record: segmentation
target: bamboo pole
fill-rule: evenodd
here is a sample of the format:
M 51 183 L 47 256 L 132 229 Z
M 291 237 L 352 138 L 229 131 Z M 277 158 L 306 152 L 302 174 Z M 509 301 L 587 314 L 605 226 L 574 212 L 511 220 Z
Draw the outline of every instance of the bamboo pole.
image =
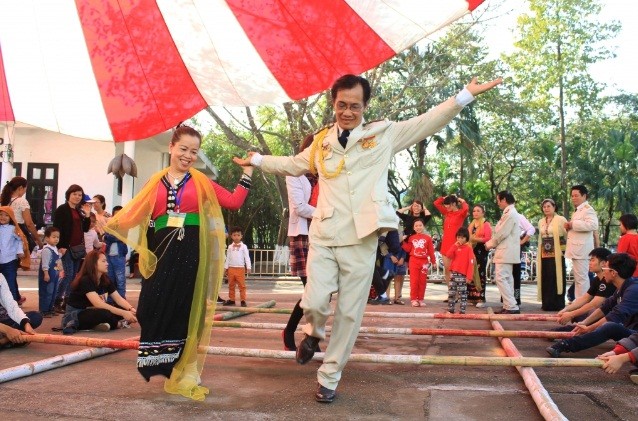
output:
M 446 356 L 416 355 L 356 354 L 352 354 L 349 361 L 360 362 L 398 364 L 435 365 L 486 366 L 518 366 L 561 367 L 602 367 L 603 361 L 595 359 L 575 359 L 535 358 L 518 356 L 513 358 L 507 357 Z M 282 359 L 295 359 L 295 352 L 262 349 L 221 347 L 200 347 L 200 352 L 215 355 Z M 60 336 L 61 340 L 55 343 L 61 344 L 76 345 L 80 343 L 92 343 L 99 347 L 103 347 L 108 345 L 121 347 L 121 349 L 134 349 L 139 345 L 139 341 L 131 340 L 117 341 L 99 338 L 65 337 Z M 323 358 L 324 353 L 316 353 L 314 359 L 319 360 Z M 34 335 L 31 337 L 56 336 L 54 335 Z
M 537 338 L 558 339 L 571 338 L 575 334 L 571 332 L 537 331 L 483 330 L 451 329 L 400 328 L 361 327 L 358 333 L 369 334 L 383 334 L 425 336 L 464 336 L 487 337 Z M 212 327 L 218 327 L 252 329 L 281 330 L 285 328 L 286 324 L 266 323 L 223 322 L 215 322 Z M 330 331 L 331 327 L 327 326 L 325 330 Z
M 93 338 L 73 336 L 51 335 L 36 334 L 25 336 L 28 342 L 33 342 L 82 346 L 90 346 L 95 347 L 69 353 L 55 356 L 41 360 L 12 367 L 0 370 L 0 383 L 2 383 L 61 367 L 78 362 L 84 361 L 125 349 L 137 349 L 139 346 L 138 337 L 135 337 L 123 340 L 114 340 L 98 338 Z M 231 312 L 215 315 L 214 320 L 221 321 L 244 316 L 250 313 L 240 312 Z M 268 307 L 272 307 L 277 303 L 273 300 L 257 305 L 257 308 Z
M 229 310 L 227 313 L 219 314 L 215 315 L 213 321 L 219 321 L 228 320 L 236 318 L 245 316 L 248 312 L 239 311 L 240 308 L 228 307 L 222 307 Z M 254 309 L 267 310 L 271 309 L 276 305 L 276 301 L 272 300 L 260 304 L 252 308 Z
M 397 364 L 430 365 L 486 366 L 519 366 L 542 367 L 602 367 L 603 361 L 594 359 L 563 359 L 528 357 L 487 357 L 463 356 L 406 355 L 365 354 L 351 354 L 348 362 L 355 362 Z M 199 349 L 212 355 L 283 359 L 294 359 L 296 354 L 294 351 L 219 347 L 204 347 Z M 316 353 L 312 360 L 322 361 L 324 353 Z
M 524 321 L 548 321 L 555 322 L 559 319 L 556 315 L 536 314 L 458 314 L 436 313 L 427 313 L 381 312 L 365 312 L 363 317 L 395 318 L 441 319 L 478 320 Z M 238 312 L 251 313 L 262 313 L 291 314 L 292 309 L 273 308 L 263 309 L 252 307 L 234 308 L 236 307 L 222 307 L 217 310 L 230 310 Z
M 70 353 L 59 355 L 38 361 L 0 370 L 0 383 L 3 383 L 20 378 L 29 376 L 57 368 L 120 351 L 127 348 L 89 348 Z M 138 340 L 139 337 L 133 337 L 119 342 L 126 342 Z M 38 336 L 55 336 L 53 335 L 37 335 Z M 36 335 L 28 336 L 31 338 Z
M 531 366 L 522 366 L 516 366 L 523 379 L 525 384 L 531 395 L 540 413 L 545 420 L 568 420 L 561 412 L 550 396 Z M 498 338 L 508 356 L 514 358 L 522 358 L 521 354 L 510 339 L 504 338 Z M 496 330 L 504 330 L 499 321 L 491 321 L 492 327 Z M 596 362 L 601 360 L 583 360 L 585 361 Z M 492 309 L 488 307 L 488 313 L 492 313 Z M 598 367 L 603 366 L 600 363 Z

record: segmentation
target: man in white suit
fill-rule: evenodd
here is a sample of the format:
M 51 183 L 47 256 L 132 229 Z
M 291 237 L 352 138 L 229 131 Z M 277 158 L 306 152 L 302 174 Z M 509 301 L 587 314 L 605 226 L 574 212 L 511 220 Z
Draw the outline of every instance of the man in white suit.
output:
M 496 283 L 503 300 L 503 308 L 495 313 L 502 314 L 519 314 L 520 312 L 514 293 L 514 289 L 513 268 L 515 264 L 520 264 L 520 235 L 521 233 L 519 223 L 520 216 L 514 206 L 515 200 L 512 194 L 507 191 L 502 191 L 497 194 L 496 198 L 497 204 L 503 212 L 501 217 L 496 226 L 491 239 L 485 243 L 486 249 L 496 248 L 494 258 Z
M 587 201 L 588 191 L 584 185 L 576 185 L 571 188 L 571 200 L 576 209 L 569 221 L 565 223 L 565 229 L 568 231 L 565 257 L 573 260 L 572 264 L 574 276 L 575 294 L 576 299 L 584 295 L 589 288 L 588 264 L 589 258 L 589 254 L 594 248 L 594 232 L 598 230 L 599 223 L 595 210 L 591 207 Z
M 269 173 L 297 176 L 309 171 L 318 173 L 319 197 L 310 228 L 310 245 L 307 268 L 308 280 L 301 303 L 307 323 L 303 329 L 305 336 L 297 348 L 297 362 L 304 364 L 312 359 L 317 343 L 325 337 L 325 323 L 331 312 L 330 299 L 332 293 L 339 292 L 330 340 L 318 375 L 319 388 L 315 396 L 316 401 L 329 403 L 335 399 L 335 391 L 358 334 L 372 279 L 378 237 L 377 231 L 398 228 L 398 219 L 388 198 L 387 187 L 388 168 L 394 154 L 413 145 L 443 129 L 476 96 L 501 83 L 500 79 L 484 84 L 478 84 L 475 77 L 456 97 L 449 99 L 426 113 L 402 122 L 380 121 L 364 124 L 363 114 L 369 102 L 371 90 L 368 80 L 354 75 L 345 75 L 335 82 L 331 90 L 332 104 L 336 117 L 336 124 L 315 134 L 313 145 L 294 157 L 276 157 L 250 153 L 247 159 L 234 158 L 239 165 L 254 165 Z

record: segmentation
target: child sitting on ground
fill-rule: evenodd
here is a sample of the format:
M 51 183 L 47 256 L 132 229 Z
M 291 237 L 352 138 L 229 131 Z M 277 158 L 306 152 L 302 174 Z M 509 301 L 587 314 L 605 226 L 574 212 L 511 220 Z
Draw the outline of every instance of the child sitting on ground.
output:
M 425 224 L 423 219 L 418 218 L 414 220 L 413 226 L 415 233 L 408 238 L 403 244 L 402 247 L 409 255 L 410 294 L 411 304 L 414 307 L 425 306 L 424 297 L 427 281 L 427 273 L 431 265 L 436 263 L 432 238 L 428 235 L 424 233 L 425 229 Z
M 467 305 L 467 284 L 473 281 L 475 256 L 472 248 L 468 242 L 470 237 L 469 230 L 465 227 L 460 227 L 456 234 L 456 242 L 447 250 L 446 255 L 450 262 L 451 277 L 448 286 L 448 313 L 455 313 L 455 308 L 457 293 L 460 297 L 460 314 L 465 314 Z
M 237 284 L 240 292 L 241 306 L 246 308 L 246 291 L 245 276 L 250 273 L 251 267 L 251 262 L 247 246 L 242 243 L 242 229 L 239 227 L 232 227 L 230 234 L 232 242 L 228 247 L 224 268 L 229 282 L 229 299 L 224 302 L 224 305 L 231 306 L 235 306 L 235 285 Z
M 52 226 L 46 228 L 44 234 L 44 240 L 45 244 L 41 253 L 41 261 L 38 273 L 39 310 L 43 317 L 52 317 L 56 314 L 54 310 L 55 295 L 59 280 L 64 274 L 61 258 L 61 254 L 58 249 L 57 245 L 60 239 L 60 230 Z

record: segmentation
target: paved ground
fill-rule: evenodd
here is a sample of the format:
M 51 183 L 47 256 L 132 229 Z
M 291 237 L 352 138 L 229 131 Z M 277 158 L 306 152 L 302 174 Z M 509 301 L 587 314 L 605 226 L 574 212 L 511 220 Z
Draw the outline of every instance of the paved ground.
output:
M 320 419 L 377 420 L 409 419 L 448 420 L 542 420 L 517 370 L 510 367 L 409 366 L 405 365 L 349 363 L 339 387 L 337 400 L 331 406 L 314 402 L 317 362 L 301 366 L 289 360 L 208 356 L 202 382 L 212 390 L 205 402 L 198 403 L 164 393 L 159 377 L 147 384 L 135 370 L 135 351 L 127 350 L 9 382 L 0 386 L 0 420 L 79 419 L 112 420 L 217 419 L 223 420 Z M 571 420 L 638 420 L 637 386 L 628 380 L 627 369 L 616 375 L 608 375 L 597 369 L 571 368 L 540 368 L 535 371 L 563 414 Z M 355 353 L 502 356 L 503 352 L 496 338 L 453 337 L 435 336 L 361 335 L 355 346 Z M 216 328 L 211 345 L 282 350 L 280 331 Z M 278 307 L 291 308 L 301 294 L 301 284 L 297 281 L 254 280 L 248 282 L 249 306 L 274 299 Z M 82 349 L 78 347 L 34 343 L 25 348 L 0 351 L 0 369 Z M 453 321 L 366 317 L 364 326 L 489 329 L 487 321 Z M 444 287 L 439 284 L 428 284 L 426 309 L 415 309 L 404 306 L 368 306 L 368 311 L 423 312 L 438 312 L 443 309 Z M 520 339 L 513 341 L 524 356 L 546 356 L 544 349 L 549 343 L 538 339 Z M 20 276 L 21 291 L 28 297 L 24 310 L 36 309 L 37 283 L 34 277 Z M 523 312 L 539 313 L 534 285 L 524 285 Z M 123 339 L 139 334 L 138 327 L 106 333 L 82 332 L 83 336 Z M 274 314 L 254 314 L 236 320 L 240 321 L 285 323 L 287 316 Z M 545 329 L 553 324 L 544 322 L 503 322 L 505 329 Z M 608 350 L 612 342 L 576 355 L 587 359 Z M 129 299 L 135 303 L 139 292 L 139 279 L 129 282 Z M 46 320 L 38 332 L 51 334 L 50 327 L 59 322 L 59 318 Z M 496 286 L 488 286 L 488 299 L 498 308 Z M 469 312 L 485 312 L 472 307 Z

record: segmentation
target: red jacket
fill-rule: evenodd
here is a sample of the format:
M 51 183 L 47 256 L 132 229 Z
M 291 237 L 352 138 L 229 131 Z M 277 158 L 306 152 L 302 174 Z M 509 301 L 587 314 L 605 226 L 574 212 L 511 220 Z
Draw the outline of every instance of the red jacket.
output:
M 472 280 L 474 276 L 474 268 L 475 256 L 472 247 L 467 243 L 459 246 L 456 242 L 448 249 L 446 255 L 451 261 L 449 270 L 463 274 L 467 279 Z
M 413 234 L 402 244 L 402 248 L 412 257 L 415 257 L 421 259 L 425 259 L 429 258 L 430 263 L 434 264 L 436 262 L 432 238 L 426 234 Z

